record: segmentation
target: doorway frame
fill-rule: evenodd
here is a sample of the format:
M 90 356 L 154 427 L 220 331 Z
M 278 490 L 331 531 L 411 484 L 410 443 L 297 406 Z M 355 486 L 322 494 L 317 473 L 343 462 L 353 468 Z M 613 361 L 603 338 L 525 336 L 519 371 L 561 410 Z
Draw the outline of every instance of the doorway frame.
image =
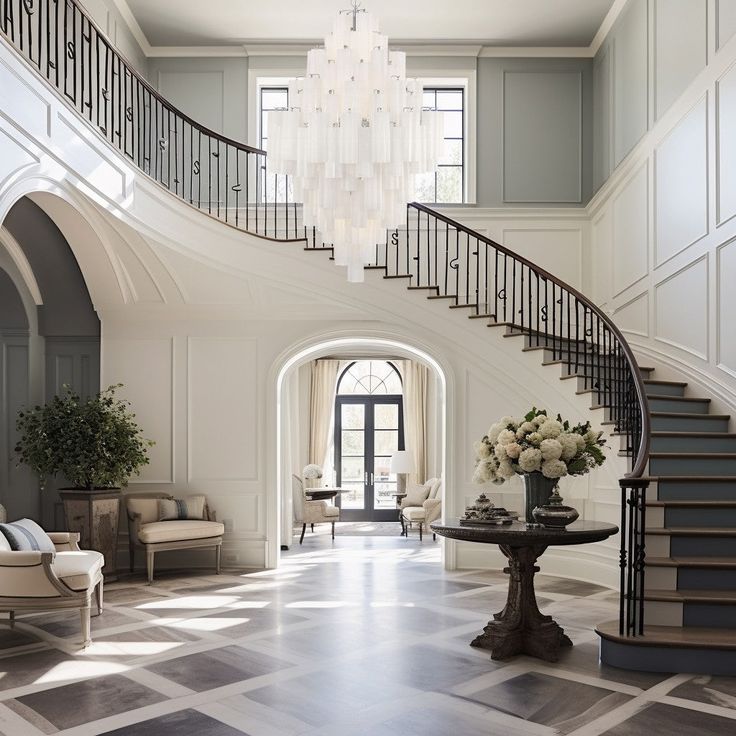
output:
M 284 483 L 290 480 L 290 474 L 282 470 L 282 430 L 288 420 L 286 413 L 288 408 L 282 398 L 285 379 L 292 371 L 305 363 L 340 352 L 378 358 L 401 357 L 419 361 L 431 369 L 438 383 L 438 420 L 440 427 L 440 470 L 443 481 L 442 499 L 444 517 L 456 515 L 454 493 L 448 493 L 447 487 L 454 477 L 454 454 L 455 440 L 454 425 L 449 418 L 454 417 L 455 389 L 454 374 L 438 346 L 419 342 L 402 334 L 386 332 L 366 332 L 356 335 L 355 331 L 341 331 L 330 334 L 323 333 L 309 338 L 285 351 L 275 360 L 270 371 L 269 384 L 272 388 L 271 400 L 272 408 L 268 417 L 268 433 L 269 441 L 267 482 L 271 491 L 267 494 L 265 554 L 266 567 L 273 570 L 279 566 L 281 553 L 281 523 L 283 514 L 292 515 L 292 507 L 288 501 L 284 503 Z M 440 538 L 443 569 L 453 570 L 456 566 L 456 544 L 451 540 Z

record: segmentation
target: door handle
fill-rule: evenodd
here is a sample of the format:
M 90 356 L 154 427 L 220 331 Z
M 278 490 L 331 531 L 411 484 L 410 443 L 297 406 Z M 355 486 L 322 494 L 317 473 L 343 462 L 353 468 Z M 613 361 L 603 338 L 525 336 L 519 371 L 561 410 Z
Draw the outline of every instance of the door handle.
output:
M 370 484 L 371 486 L 374 485 L 374 474 L 372 471 L 370 474 Z

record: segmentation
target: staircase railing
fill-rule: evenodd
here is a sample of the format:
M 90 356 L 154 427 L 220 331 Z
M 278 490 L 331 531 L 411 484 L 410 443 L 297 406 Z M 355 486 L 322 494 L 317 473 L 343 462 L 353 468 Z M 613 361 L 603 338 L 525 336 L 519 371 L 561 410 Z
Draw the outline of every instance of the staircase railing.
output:
M 373 267 L 383 270 L 387 278 L 409 278 L 409 288 L 430 290 L 429 298 L 450 299 L 450 308 L 471 309 L 472 316 L 506 324 L 513 331 L 526 336 L 527 346 L 546 350 L 550 361 L 562 364 L 594 398 L 621 439 L 623 452 L 631 458 L 631 472 L 621 480 L 622 496 L 620 633 L 634 636 L 643 632 L 645 473 L 649 457 L 650 417 L 642 376 L 630 347 L 612 320 L 585 296 L 535 264 L 490 239 L 419 203 L 408 205 L 405 228 L 388 233 L 385 243 L 376 245 Z M 300 206 L 291 200 L 288 179 L 268 172 L 266 152 L 209 130 L 166 101 L 116 49 L 75 0 L 1 0 L 0 29 L 8 41 L 95 130 L 149 177 L 189 204 L 237 228 L 268 239 L 304 241 L 307 249 L 324 249 L 316 231 L 303 227 Z

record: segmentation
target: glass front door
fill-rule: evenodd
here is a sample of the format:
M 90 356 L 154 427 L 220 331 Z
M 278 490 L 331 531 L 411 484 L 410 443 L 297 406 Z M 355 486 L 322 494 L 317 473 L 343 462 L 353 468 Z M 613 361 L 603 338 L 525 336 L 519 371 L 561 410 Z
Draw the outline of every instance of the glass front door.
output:
M 339 495 L 338 503 L 341 507 L 341 519 L 348 521 L 392 521 L 397 519 L 394 495 L 397 491 L 397 476 L 389 472 L 392 452 L 404 448 L 402 396 L 337 396 L 335 406 L 335 440 L 337 484 L 348 491 Z

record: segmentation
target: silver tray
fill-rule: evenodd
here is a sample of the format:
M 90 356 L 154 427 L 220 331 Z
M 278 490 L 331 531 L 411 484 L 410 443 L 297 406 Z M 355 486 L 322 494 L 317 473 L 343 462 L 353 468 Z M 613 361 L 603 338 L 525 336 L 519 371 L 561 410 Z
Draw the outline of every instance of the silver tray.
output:
M 498 517 L 494 519 L 470 519 L 460 518 L 459 521 L 460 525 L 500 525 L 509 524 L 516 520 L 516 517 L 504 516 L 502 517 Z

